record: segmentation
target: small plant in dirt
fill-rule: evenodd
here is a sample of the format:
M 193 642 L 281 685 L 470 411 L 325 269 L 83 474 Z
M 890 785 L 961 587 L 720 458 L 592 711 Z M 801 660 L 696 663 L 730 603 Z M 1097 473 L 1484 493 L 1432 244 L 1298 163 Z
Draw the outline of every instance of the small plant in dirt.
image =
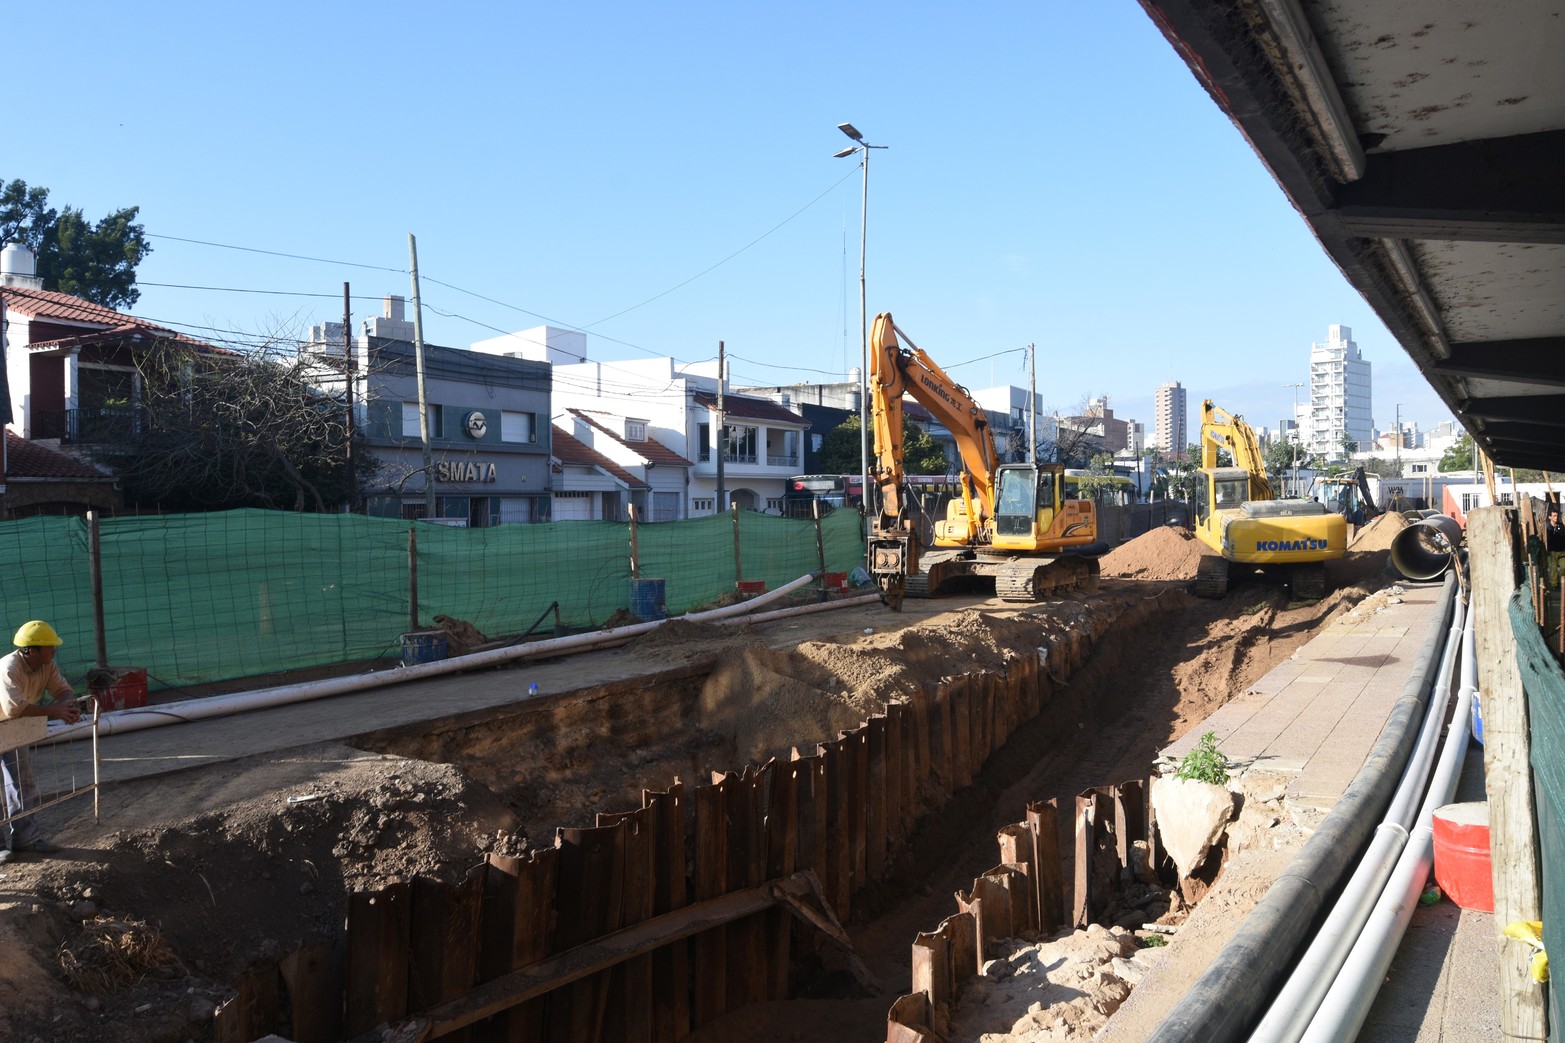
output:
M 1216 785 L 1226 785 L 1230 778 L 1227 768 L 1227 758 L 1218 748 L 1215 732 L 1208 731 L 1200 738 L 1195 747 L 1184 756 L 1174 774 L 1176 778 L 1210 783 Z
M 1168 941 L 1167 937 L 1161 934 L 1149 934 L 1138 936 L 1138 941 L 1141 948 L 1150 948 L 1163 947 L 1168 945 Z

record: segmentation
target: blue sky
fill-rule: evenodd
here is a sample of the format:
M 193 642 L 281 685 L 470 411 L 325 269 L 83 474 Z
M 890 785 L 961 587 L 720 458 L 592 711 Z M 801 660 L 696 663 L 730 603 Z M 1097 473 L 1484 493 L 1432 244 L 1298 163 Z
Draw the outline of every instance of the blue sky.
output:
M 1064 413 L 1103 393 L 1118 416 L 1149 422 L 1154 387 L 1181 380 L 1195 415 L 1204 396 L 1266 428 L 1291 411 L 1293 382 L 1306 380 L 1309 347 L 1342 322 L 1373 365 L 1375 425 L 1389 429 L 1397 409 L 1426 429 L 1450 414 L 1325 254 L 1238 132 L 1218 110 L 1133 1 L 754 5 L 726 3 L 125 5 L 64 2 L 12 11 L 12 39 L 61 40 L 11 69 L 10 128 L 0 176 L 50 188 L 52 204 L 81 207 L 90 218 L 134 204 L 156 250 L 138 270 L 143 294 L 133 313 L 222 342 L 301 333 L 311 323 L 340 318 L 342 282 L 351 282 L 355 325 L 389 292 L 409 296 L 407 234 L 417 235 L 426 340 L 456 346 L 545 323 L 587 330 L 592 357 L 710 359 L 724 340 L 737 385 L 837 380 L 860 360 L 858 282 L 861 173 L 835 125 L 851 121 L 875 145 L 869 176 L 868 311 L 891 311 L 917 344 L 971 388 L 1028 381 L 1023 347 L 1036 342 L 1041 397 Z

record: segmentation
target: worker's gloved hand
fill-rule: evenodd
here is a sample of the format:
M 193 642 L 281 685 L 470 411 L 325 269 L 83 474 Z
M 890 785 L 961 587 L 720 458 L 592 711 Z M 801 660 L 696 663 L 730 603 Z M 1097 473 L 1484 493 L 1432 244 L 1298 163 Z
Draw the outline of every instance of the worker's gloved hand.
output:
M 61 721 L 66 724 L 75 724 L 80 720 L 81 712 L 74 699 L 69 699 L 49 707 L 49 716 Z

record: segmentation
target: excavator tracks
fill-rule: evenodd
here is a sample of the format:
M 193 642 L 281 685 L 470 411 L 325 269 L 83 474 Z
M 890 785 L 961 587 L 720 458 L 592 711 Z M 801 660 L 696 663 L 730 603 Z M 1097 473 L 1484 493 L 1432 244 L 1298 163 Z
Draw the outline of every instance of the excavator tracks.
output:
M 1194 592 L 1197 597 L 1213 599 L 1219 599 L 1225 597 L 1228 591 L 1229 579 L 1229 563 L 1227 559 L 1219 555 L 1207 553 L 1201 556 L 1198 563 Z
M 1293 565 L 1289 579 L 1293 598 L 1299 600 L 1318 600 L 1325 596 L 1327 588 L 1326 567 L 1324 561 Z
M 1089 557 L 1064 557 L 1042 560 L 1027 558 L 1012 559 L 1001 563 L 995 573 L 996 596 L 1002 601 L 1033 602 L 1049 597 L 1072 593 L 1090 593 L 1099 589 L 1100 571 L 1098 559 Z

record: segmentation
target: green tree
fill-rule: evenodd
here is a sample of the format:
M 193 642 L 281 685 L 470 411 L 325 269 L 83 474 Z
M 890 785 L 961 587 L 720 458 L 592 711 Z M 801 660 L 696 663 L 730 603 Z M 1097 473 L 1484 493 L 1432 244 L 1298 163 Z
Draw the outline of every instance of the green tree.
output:
M 944 446 L 926 431 L 917 425 L 905 425 L 903 444 L 904 469 L 906 473 L 916 475 L 944 475 L 951 469 Z
M 862 463 L 859 417 L 853 416 L 826 434 L 816 455 L 816 466 L 822 474 L 859 474 Z M 933 475 L 946 474 L 950 468 L 943 445 L 916 424 L 905 424 L 903 442 L 904 473 L 912 475 Z
M 81 209 L 66 207 L 60 211 L 48 206 L 48 188 L 30 187 L 20 179 L 0 183 L 0 242 L 15 242 L 27 246 L 36 256 L 37 274 L 42 277 L 45 289 L 68 293 L 114 309 L 129 307 L 140 298 L 135 283 L 135 268 L 153 250 L 137 220 L 140 207 L 128 207 L 89 223 Z
M 1439 472 L 1446 473 L 1472 471 L 1474 464 L 1474 443 L 1471 435 L 1465 432 L 1455 444 L 1445 451 L 1439 463 Z
M 861 445 L 861 425 L 859 416 L 853 416 L 826 434 L 816 455 L 816 466 L 821 474 L 860 474 L 862 462 Z
M 1264 453 L 1264 461 L 1269 476 L 1276 478 L 1291 475 L 1294 460 L 1297 449 L 1296 444 L 1289 440 L 1280 438 L 1272 441 L 1267 447 Z

